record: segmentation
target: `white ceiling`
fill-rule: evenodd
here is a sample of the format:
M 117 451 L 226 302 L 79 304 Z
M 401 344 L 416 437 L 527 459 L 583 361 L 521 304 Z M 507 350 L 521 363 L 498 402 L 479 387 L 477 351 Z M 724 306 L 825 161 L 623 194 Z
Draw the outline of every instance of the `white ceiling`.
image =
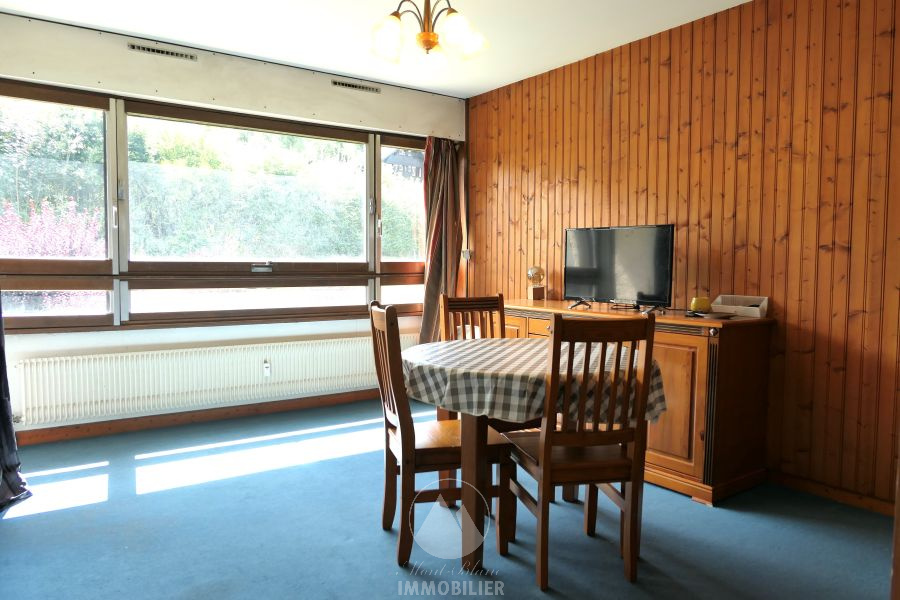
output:
M 382 61 L 371 52 L 372 27 L 396 7 L 397 0 L 156 0 L 147 3 L 117 0 L 0 0 L 0 11 L 281 63 L 465 98 L 529 77 L 739 4 L 747 0 L 453 0 L 453 4 L 488 41 L 489 46 L 472 60 L 452 59 L 437 67 L 424 61 L 396 64 Z

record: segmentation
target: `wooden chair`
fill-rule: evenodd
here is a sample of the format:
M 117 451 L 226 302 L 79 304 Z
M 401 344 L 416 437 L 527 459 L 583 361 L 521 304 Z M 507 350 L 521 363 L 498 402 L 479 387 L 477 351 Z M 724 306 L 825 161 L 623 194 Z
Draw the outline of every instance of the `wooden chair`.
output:
M 547 392 L 540 432 L 512 432 L 504 435 L 513 443 L 512 459 L 538 482 L 537 500 L 515 481 L 511 481 L 511 487 L 522 502 L 537 517 L 536 570 L 537 583 L 543 589 L 548 588 L 548 532 L 549 504 L 555 486 L 589 484 L 585 526 L 591 532 L 596 514 L 596 491 L 603 490 L 621 510 L 620 551 L 625 561 L 625 576 L 635 582 L 639 545 L 642 498 L 647 429 L 645 418 L 652 354 L 654 319 L 652 314 L 647 317 L 602 320 L 584 319 L 567 319 L 555 314 L 552 321 Z M 600 414 L 599 406 L 588 415 L 588 382 L 592 376 L 589 357 L 599 352 L 599 367 L 593 375 L 595 381 L 604 382 L 604 366 L 608 357 L 613 357 L 614 367 L 610 376 L 608 408 Z M 575 347 L 585 348 L 584 367 L 576 372 L 573 363 Z M 621 491 L 614 488 L 612 483 L 622 483 Z M 560 360 L 562 352 L 564 371 L 560 373 Z M 632 414 L 632 419 L 617 417 Z
M 505 316 L 503 295 L 480 297 L 450 297 L 443 292 L 440 296 L 440 335 L 442 341 L 449 341 L 480 338 L 505 338 Z M 515 423 L 489 418 L 489 426 L 500 433 L 539 426 L 539 422 Z M 441 472 L 442 486 L 447 489 L 455 487 L 456 471 Z M 437 408 L 437 420 L 451 420 L 459 418 L 457 413 Z M 515 515 L 515 504 L 513 504 L 513 515 Z
M 435 502 L 440 497 L 455 501 L 460 499 L 459 489 L 415 491 L 415 473 L 457 469 L 461 467 L 460 420 L 413 423 L 404 380 L 396 309 L 392 306 L 384 307 L 373 301 L 370 305 L 370 315 L 376 371 L 383 410 L 385 430 L 385 474 L 382 522 L 383 529 L 388 530 L 392 527 L 397 503 L 397 477 L 400 477 L 400 501 L 401 513 L 397 555 L 398 564 L 402 566 L 408 564 L 413 542 L 414 513 L 412 509 L 415 502 Z M 499 485 L 490 487 L 491 497 L 498 497 L 496 513 L 498 552 L 506 555 L 510 532 L 514 526 L 509 520 L 515 507 L 515 498 L 508 483 L 516 468 L 509 458 L 510 445 L 499 433 L 488 428 L 488 456 L 491 463 L 499 465 Z
M 452 298 L 443 293 L 440 297 L 440 334 L 443 341 L 462 339 L 471 339 L 475 337 L 490 338 L 505 338 L 505 327 L 504 304 L 502 293 L 495 296 L 486 297 Z

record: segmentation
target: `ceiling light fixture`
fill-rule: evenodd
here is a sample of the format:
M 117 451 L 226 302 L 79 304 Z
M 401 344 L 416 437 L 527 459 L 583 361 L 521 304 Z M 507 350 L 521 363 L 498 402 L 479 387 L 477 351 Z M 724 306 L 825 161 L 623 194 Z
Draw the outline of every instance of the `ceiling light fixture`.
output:
M 404 30 L 402 17 L 408 14 L 414 17 L 418 26 L 414 41 L 428 54 L 446 49 L 454 52 L 458 52 L 467 57 L 477 53 L 484 45 L 484 37 L 472 29 L 467 19 L 452 7 L 449 0 L 437 0 L 433 6 L 431 0 L 424 0 L 424 6 L 421 10 L 414 0 L 401 0 L 396 10 L 385 17 L 375 30 L 373 40 L 376 53 L 383 58 L 394 61 L 398 60 L 409 37 Z

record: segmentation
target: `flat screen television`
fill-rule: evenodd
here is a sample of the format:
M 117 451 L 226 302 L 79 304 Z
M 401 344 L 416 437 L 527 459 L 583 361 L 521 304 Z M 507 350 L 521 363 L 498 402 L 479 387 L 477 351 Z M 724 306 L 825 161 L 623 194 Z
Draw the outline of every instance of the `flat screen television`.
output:
M 669 306 L 671 302 L 674 243 L 674 224 L 644 226 L 591 228 L 572 228 L 566 230 L 565 241 L 564 299 L 648 306 Z

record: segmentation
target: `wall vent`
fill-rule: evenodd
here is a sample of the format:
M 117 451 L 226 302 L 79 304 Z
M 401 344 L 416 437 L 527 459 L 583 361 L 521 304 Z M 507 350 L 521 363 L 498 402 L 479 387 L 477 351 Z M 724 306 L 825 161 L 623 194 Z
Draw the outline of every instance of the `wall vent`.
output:
M 381 88 L 379 87 L 343 81 L 337 80 L 332 80 L 332 85 L 334 86 L 370 93 L 381 94 Z
M 174 58 L 184 60 L 198 61 L 198 56 L 194 54 L 152 46 L 148 46 L 129 42 L 128 45 L 129 50 Z

